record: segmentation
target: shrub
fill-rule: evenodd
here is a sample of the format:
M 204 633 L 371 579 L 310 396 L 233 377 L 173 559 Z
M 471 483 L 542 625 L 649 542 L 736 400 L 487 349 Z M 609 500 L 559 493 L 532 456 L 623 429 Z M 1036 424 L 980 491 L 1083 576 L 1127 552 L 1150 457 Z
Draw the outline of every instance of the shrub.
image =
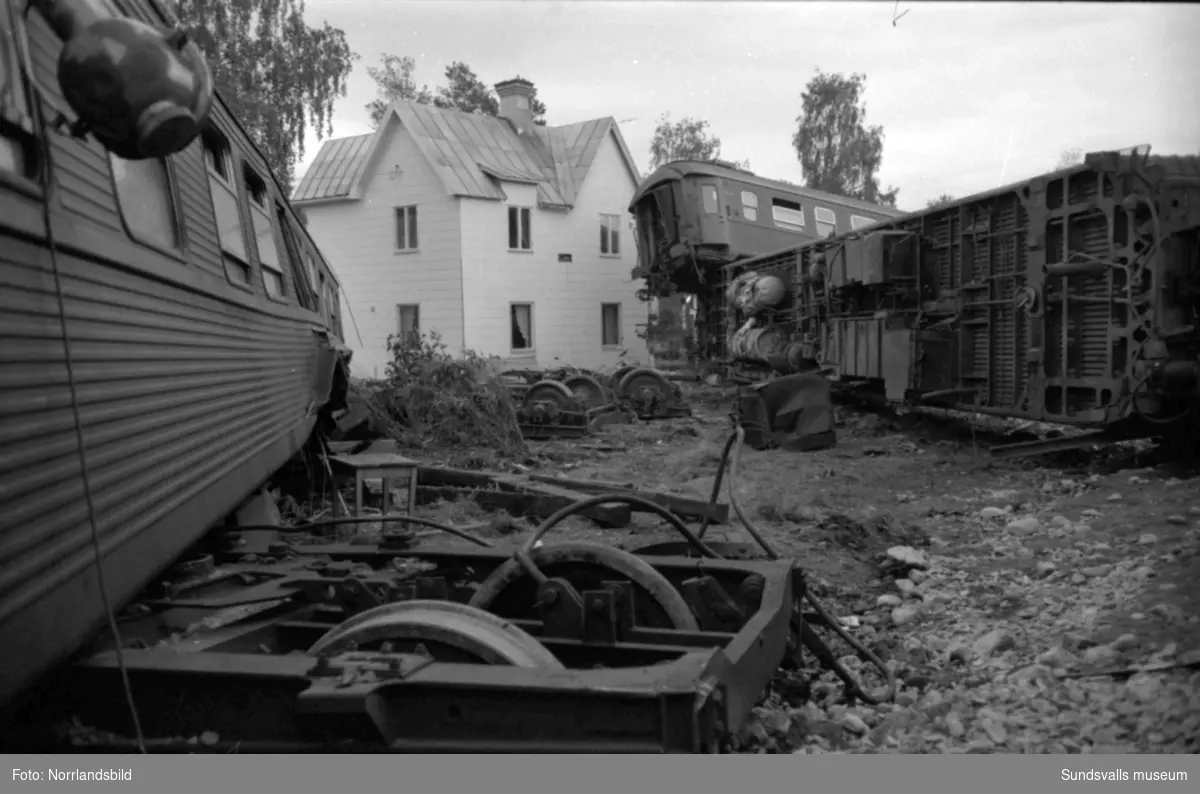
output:
M 518 425 L 514 403 L 508 389 L 501 380 L 493 360 L 467 350 L 461 357 L 450 354 L 437 332 L 389 337 L 387 343 L 391 358 L 386 371 L 386 381 L 378 385 L 374 401 L 387 423 L 389 435 L 406 446 L 421 448 L 433 446 L 486 446 L 507 457 L 525 457 L 528 453 Z

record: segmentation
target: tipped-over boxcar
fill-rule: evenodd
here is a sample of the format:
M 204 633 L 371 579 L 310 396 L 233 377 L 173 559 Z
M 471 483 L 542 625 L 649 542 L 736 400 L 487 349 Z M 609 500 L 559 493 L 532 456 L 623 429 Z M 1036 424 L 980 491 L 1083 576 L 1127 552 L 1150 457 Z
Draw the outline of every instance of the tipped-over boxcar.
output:
M 336 278 L 293 211 L 261 153 L 213 91 L 207 65 L 159 0 L 35 0 L 0 4 L 0 637 L 0 705 L 77 647 L 117 609 L 241 502 L 302 447 L 323 412 L 335 405 L 345 375 Z
M 1088 155 L 1082 164 L 852 232 L 739 262 L 726 270 L 726 286 L 733 286 L 723 320 L 727 347 L 743 360 L 770 361 L 776 371 L 821 366 L 843 380 L 870 380 L 882 385 L 890 399 L 938 404 L 972 412 L 1094 428 L 1129 437 L 1167 435 L 1195 424 L 1200 394 L 1200 157 L 1150 156 L 1148 146 Z M 756 281 L 773 274 L 785 283 L 781 299 L 752 300 Z
M 704 293 L 704 285 L 719 281 L 720 267 L 743 258 L 870 225 L 903 214 L 895 209 L 760 177 L 747 170 L 722 161 L 676 161 L 663 166 L 642 181 L 629 208 L 637 223 L 638 265 L 633 278 L 645 278 L 651 296 L 664 295 L 674 289 L 695 294 Z

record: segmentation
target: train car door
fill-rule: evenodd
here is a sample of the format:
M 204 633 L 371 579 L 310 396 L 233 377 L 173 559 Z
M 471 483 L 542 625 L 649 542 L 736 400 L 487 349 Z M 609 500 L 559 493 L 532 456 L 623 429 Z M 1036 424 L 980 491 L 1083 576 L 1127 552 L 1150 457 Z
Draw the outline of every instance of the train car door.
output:
M 698 191 L 699 195 L 695 197 L 693 205 L 699 208 L 698 216 L 700 236 L 702 244 L 728 244 L 727 225 L 725 216 L 726 205 L 733 200 L 722 195 L 722 184 L 718 178 L 705 176 L 693 181 L 693 189 Z

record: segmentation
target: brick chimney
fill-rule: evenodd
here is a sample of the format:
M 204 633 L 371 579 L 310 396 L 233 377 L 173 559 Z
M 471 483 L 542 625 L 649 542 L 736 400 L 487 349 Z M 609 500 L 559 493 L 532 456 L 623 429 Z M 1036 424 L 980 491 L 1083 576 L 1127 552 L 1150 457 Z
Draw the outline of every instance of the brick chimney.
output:
M 516 129 L 519 134 L 530 132 L 534 126 L 532 104 L 534 93 L 534 83 L 519 77 L 495 84 L 495 89 L 499 97 L 500 108 L 498 116 L 507 119 Z

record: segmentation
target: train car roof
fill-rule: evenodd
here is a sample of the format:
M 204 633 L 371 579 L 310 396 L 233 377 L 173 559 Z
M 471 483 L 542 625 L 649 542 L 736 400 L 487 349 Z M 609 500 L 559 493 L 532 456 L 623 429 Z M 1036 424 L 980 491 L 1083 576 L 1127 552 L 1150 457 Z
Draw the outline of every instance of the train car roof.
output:
M 878 221 L 874 224 L 819 240 L 810 240 L 785 247 L 772 252 L 766 252 L 723 266 L 724 268 L 739 267 L 793 251 L 871 231 L 877 227 L 908 221 L 923 216 L 945 211 L 952 207 L 983 201 L 1018 190 L 1037 181 L 1061 177 L 1068 174 L 1088 171 L 1103 172 L 1115 169 L 1110 158 L 1140 157 L 1145 166 L 1161 169 L 1164 174 L 1184 177 L 1190 179 L 1200 178 L 1200 155 L 1149 155 L 1149 145 L 1117 150 L 1102 151 L 1087 154 L 1083 163 L 1058 169 L 957 199 L 937 206 L 900 214 L 895 217 Z
M 857 209 L 896 218 L 905 214 L 900 210 L 852 198 L 841 196 L 759 176 L 740 168 L 711 161 L 680 160 L 663 165 L 642 181 L 631 202 L 631 207 L 637 203 L 650 188 L 664 182 L 675 181 L 691 175 L 704 175 L 732 179 L 783 193 L 787 193 L 852 209 Z

